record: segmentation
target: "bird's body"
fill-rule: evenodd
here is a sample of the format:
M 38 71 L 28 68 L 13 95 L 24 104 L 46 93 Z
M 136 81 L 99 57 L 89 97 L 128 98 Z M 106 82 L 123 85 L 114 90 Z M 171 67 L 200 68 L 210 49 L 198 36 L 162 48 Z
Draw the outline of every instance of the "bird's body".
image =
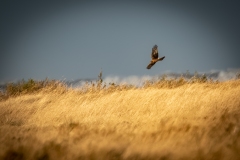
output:
M 156 45 L 154 45 L 152 49 L 151 57 L 152 59 L 147 67 L 147 69 L 150 69 L 156 62 L 161 61 L 165 58 L 165 56 L 160 58 L 158 58 L 158 46 Z

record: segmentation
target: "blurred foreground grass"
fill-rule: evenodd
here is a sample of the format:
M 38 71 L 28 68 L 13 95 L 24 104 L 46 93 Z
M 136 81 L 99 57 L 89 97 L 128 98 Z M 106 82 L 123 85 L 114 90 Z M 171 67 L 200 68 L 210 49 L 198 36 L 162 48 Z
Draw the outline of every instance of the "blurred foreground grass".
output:
M 193 77 L 187 80 L 182 77 L 175 79 L 167 79 L 164 77 L 154 81 L 148 81 L 141 87 L 137 87 L 130 85 L 120 85 L 112 83 L 107 85 L 100 79 L 94 83 L 88 83 L 78 89 L 69 88 L 61 82 L 48 80 L 40 81 L 30 80 L 8 85 L 6 91 L 0 95 L 0 159 L 37 159 L 41 160 L 54 159 L 160 159 L 168 160 L 183 159 L 240 159 L 240 79 L 221 82 L 210 80 L 203 76 L 200 77 Z

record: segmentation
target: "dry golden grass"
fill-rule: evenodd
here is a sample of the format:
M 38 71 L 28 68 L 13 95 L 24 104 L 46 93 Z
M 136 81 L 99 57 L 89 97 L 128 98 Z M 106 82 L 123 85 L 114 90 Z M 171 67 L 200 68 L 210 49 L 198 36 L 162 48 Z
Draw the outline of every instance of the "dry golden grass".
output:
M 111 159 L 162 159 L 167 160 L 184 159 L 214 159 L 218 160 L 223 159 L 240 159 L 240 80 L 233 80 L 222 82 L 187 83 L 183 80 L 169 81 L 164 86 L 162 82 L 151 83 L 147 83 L 144 87 L 140 88 L 125 86 L 111 86 L 107 89 L 89 88 L 80 90 L 72 89 L 67 89 L 62 86 L 51 89 L 47 87 L 36 92 L 18 95 L 9 97 L 0 101 L 0 159 L 37 159 L 41 160 L 54 159 L 100 159 L 104 160 Z

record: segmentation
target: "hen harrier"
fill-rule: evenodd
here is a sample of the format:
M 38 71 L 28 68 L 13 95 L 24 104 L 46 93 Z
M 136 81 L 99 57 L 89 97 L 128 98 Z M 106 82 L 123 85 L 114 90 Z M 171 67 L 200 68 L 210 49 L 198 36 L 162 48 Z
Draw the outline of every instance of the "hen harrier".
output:
M 166 57 L 164 56 L 160 58 L 158 58 L 158 46 L 156 45 L 154 45 L 152 49 L 152 54 L 151 55 L 152 61 L 151 59 L 149 66 L 148 64 L 147 69 L 150 69 L 156 62 L 161 61 Z

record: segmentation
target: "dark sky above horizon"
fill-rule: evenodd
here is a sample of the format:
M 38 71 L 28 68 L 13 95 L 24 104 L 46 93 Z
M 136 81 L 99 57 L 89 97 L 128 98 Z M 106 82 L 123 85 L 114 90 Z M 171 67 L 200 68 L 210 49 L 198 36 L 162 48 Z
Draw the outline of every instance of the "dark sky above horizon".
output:
M 79 1 L 12 1 L 0 2 L 0 51 L 1 55 L 0 62 L 0 81 L 6 81 L 31 78 L 36 79 L 44 79 L 47 77 L 54 79 L 96 78 L 102 68 L 104 76 L 117 75 L 117 76 L 146 75 L 153 75 L 160 74 L 167 71 L 178 72 L 194 71 L 225 70 L 231 68 L 240 68 L 240 6 L 238 1 L 174 1 Z M 147 70 L 146 67 L 150 60 L 151 49 L 155 43 L 159 46 L 159 55 L 167 57 L 161 62 L 156 64 L 151 70 Z

